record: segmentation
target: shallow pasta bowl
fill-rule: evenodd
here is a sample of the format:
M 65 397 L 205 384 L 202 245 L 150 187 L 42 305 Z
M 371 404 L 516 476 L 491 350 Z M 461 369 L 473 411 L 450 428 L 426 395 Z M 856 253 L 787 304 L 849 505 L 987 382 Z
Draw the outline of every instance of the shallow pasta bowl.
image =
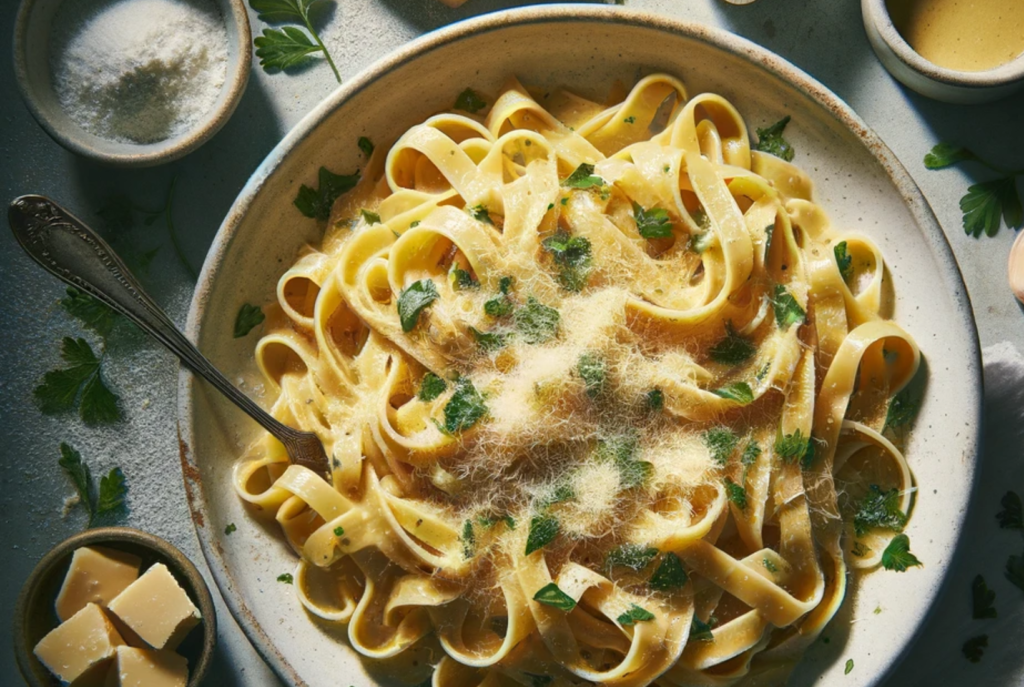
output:
M 494 94 L 510 73 L 534 85 L 567 85 L 601 101 L 615 79 L 632 84 L 638 75 L 660 70 L 682 78 L 691 93 L 718 92 L 736 105 L 751 127 L 763 127 L 788 114 L 793 118 L 786 134 L 797 150 L 797 162 L 815 179 L 817 198 L 836 225 L 868 234 L 883 250 L 897 297 L 894 318 L 916 338 L 929 364 L 929 389 L 907 452 L 921 488 L 908 532 L 925 567 L 904 574 L 872 573 L 857 584 L 826 633 L 831 641 L 815 643 L 796 671 L 792 685 L 842 677 L 844 686 L 877 684 L 909 644 L 939 592 L 952 559 L 973 484 L 981 387 L 977 337 L 965 288 L 943 234 L 921 194 L 895 157 L 844 103 L 794 66 L 741 38 L 700 26 L 615 8 L 560 6 L 524 9 L 473 19 L 421 38 L 352 79 L 305 118 L 266 159 L 243 190 L 221 228 L 203 271 L 189 315 L 188 332 L 211 359 L 258 394 L 263 387 L 253 360 L 254 337 L 234 340 L 231 327 L 241 304 L 273 301 L 277 280 L 305 242 L 317 242 L 323 229 L 297 212 L 292 202 L 301 183 L 315 186 L 319 166 L 347 174 L 364 163 L 356 141 L 361 135 L 383 144 L 435 112 L 448 109 L 466 86 Z M 183 473 L 199 539 L 227 603 L 261 654 L 291 684 L 334 685 L 339 675 L 357 686 L 376 684 L 375 676 L 345 643 L 342 633 L 315 622 L 302 611 L 292 588 L 274 580 L 295 567 L 295 559 L 275 530 L 256 523 L 235 495 L 231 479 L 233 466 L 258 430 L 183 373 L 178 393 Z M 879 622 L 850 623 L 851 618 L 869 617 L 878 605 L 898 610 Z M 843 677 L 843 659 L 857 658 L 857 670 Z M 958 389 L 955 398 L 935 392 L 940 389 Z

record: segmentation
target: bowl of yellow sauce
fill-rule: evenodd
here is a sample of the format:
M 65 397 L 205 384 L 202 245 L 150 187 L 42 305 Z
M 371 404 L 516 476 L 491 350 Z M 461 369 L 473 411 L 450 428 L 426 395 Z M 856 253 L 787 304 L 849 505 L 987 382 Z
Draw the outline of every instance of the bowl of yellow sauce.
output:
M 869 41 L 885 67 L 893 76 L 910 88 L 930 98 L 952 103 L 976 103 L 997 100 L 1024 86 L 1024 0 L 862 0 L 862 12 Z

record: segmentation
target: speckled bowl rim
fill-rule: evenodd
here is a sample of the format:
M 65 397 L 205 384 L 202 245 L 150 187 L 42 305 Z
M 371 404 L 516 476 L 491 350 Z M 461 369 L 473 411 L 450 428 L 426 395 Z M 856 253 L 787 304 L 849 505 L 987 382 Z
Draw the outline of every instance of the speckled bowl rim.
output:
M 812 77 L 779 56 L 743 38 L 719 29 L 637 10 L 595 5 L 543 5 L 501 11 L 461 21 L 427 34 L 395 50 L 343 84 L 301 120 L 266 157 L 239 194 L 214 239 L 202 269 L 190 307 L 185 332 L 195 342 L 218 273 L 230 251 L 230 247 L 251 204 L 268 179 L 297 145 L 309 136 L 339 106 L 382 76 L 425 54 L 474 35 L 518 25 L 583 21 L 608 24 L 621 24 L 651 28 L 698 40 L 748 61 L 787 82 L 829 112 L 877 158 L 902 196 L 938 263 L 942 278 L 954 289 L 950 295 L 960 320 L 949 324 L 962 327 L 968 334 L 970 353 L 963 362 L 976 384 L 963 391 L 963 407 L 974 409 L 966 420 L 964 444 L 975 458 L 980 452 L 980 433 L 983 390 L 981 353 L 971 303 L 959 268 L 948 241 L 924 196 L 898 158 L 847 104 Z M 306 685 L 290 662 L 274 645 L 243 598 L 220 549 L 214 529 L 203 525 L 208 517 L 207 499 L 193 449 L 195 444 L 192 424 L 194 377 L 182 367 L 178 389 L 179 445 L 185 491 L 201 547 L 230 611 L 255 648 L 284 682 L 295 685 Z M 963 535 L 963 526 L 977 482 L 974 469 L 968 471 L 964 500 L 948 505 L 959 516 L 949 545 L 957 547 Z M 945 567 L 937 584 L 924 592 L 929 598 L 928 609 L 917 622 L 920 629 L 934 611 L 934 601 L 948 584 L 951 566 Z M 918 637 L 918 630 L 893 652 L 893 660 L 879 672 L 871 684 L 877 685 L 891 671 Z
M 28 73 L 25 46 L 32 8 L 38 0 L 21 0 L 14 26 L 13 62 L 17 85 L 23 101 L 30 112 L 47 134 L 65 148 L 81 156 L 111 165 L 123 167 L 146 167 L 167 163 L 178 159 L 195 150 L 212 137 L 227 123 L 237 107 L 247 86 L 252 64 L 252 37 L 248 13 L 244 0 L 226 0 L 231 10 L 230 18 L 237 27 L 238 58 L 234 69 L 226 75 L 228 94 L 202 127 L 191 130 L 185 134 L 168 140 L 168 146 L 142 153 L 113 153 L 90 145 L 77 137 L 77 131 L 71 133 L 63 128 L 56 126 L 36 100 L 33 85 Z
M 982 90 L 993 87 L 1009 85 L 1024 79 L 1024 52 L 1009 62 L 992 69 L 976 72 L 955 70 L 939 66 L 924 58 L 911 47 L 895 27 L 890 16 L 884 0 L 862 0 L 862 5 L 868 9 L 868 13 L 881 39 L 907 68 L 935 82 L 962 88 Z
M 116 542 L 126 542 L 153 550 L 172 562 L 176 568 L 187 580 L 203 618 L 203 647 L 195 668 L 189 676 L 188 687 L 199 687 L 207 673 L 211 664 L 217 639 L 216 609 L 210 592 L 202 575 L 192 562 L 175 546 L 156 536 L 134 528 L 120 527 L 105 527 L 86 530 L 70 537 L 53 547 L 37 564 L 23 586 L 17 599 L 13 615 L 14 629 L 13 636 L 15 656 L 21 673 L 27 684 L 33 687 L 51 687 L 52 682 L 44 684 L 36 681 L 31 666 L 39 663 L 26 642 L 22 624 L 25 617 L 34 611 L 33 602 L 45 574 L 79 547 L 92 545 L 116 547 Z

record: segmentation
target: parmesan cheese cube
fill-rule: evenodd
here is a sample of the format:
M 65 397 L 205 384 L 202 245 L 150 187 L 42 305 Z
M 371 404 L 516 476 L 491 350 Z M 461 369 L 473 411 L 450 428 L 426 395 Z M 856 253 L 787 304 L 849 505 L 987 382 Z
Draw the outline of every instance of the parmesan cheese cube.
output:
M 109 662 L 116 654 L 116 648 L 125 642 L 100 607 L 93 603 L 88 603 L 84 608 L 46 635 L 34 648 L 35 655 L 51 672 L 63 681 L 74 685 L 95 684 L 102 676 Z
M 151 647 L 157 649 L 174 649 L 192 628 L 201 621 L 200 613 L 164 564 L 156 563 L 112 601 L 108 607 L 109 611 L 135 635 Z
M 188 671 L 187 660 L 182 656 L 171 651 L 161 650 L 147 650 L 123 646 L 118 646 L 114 665 L 109 671 L 105 687 L 186 687 L 188 680 Z
M 61 621 L 68 620 L 89 603 L 94 603 L 104 607 L 133 582 L 138 578 L 141 562 L 140 558 L 131 554 L 104 548 L 81 547 L 74 552 L 70 566 L 56 600 L 56 612 Z

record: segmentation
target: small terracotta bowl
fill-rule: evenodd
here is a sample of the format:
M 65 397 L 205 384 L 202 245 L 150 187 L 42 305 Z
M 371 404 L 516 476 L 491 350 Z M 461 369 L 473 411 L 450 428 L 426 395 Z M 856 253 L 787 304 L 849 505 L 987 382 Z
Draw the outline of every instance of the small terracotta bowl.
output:
M 54 606 L 57 595 L 75 550 L 83 546 L 100 546 L 130 553 L 141 557 L 143 570 L 156 563 L 164 563 L 202 614 L 202 621 L 186 638 L 178 650 L 189 662 L 189 687 L 198 687 L 210 667 L 217 636 L 216 610 L 208 588 L 197 568 L 176 548 L 162 539 L 133 528 L 110 527 L 86 530 L 60 543 L 41 559 L 27 580 L 18 597 L 14 613 L 14 651 L 22 675 L 30 687 L 58 687 L 62 683 L 48 672 L 32 651 L 37 642 L 59 623 Z
M 863 20 L 869 42 L 886 70 L 906 86 L 927 97 L 948 103 L 967 104 L 989 102 L 1005 97 L 1024 86 L 1024 54 L 994 69 L 974 72 L 960 71 L 937 66 L 917 53 L 899 33 L 892 21 L 887 9 L 885 0 L 861 0 Z
M 51 79 L 50 56 L 50 30 L 57 11 L 63 1 L 73 2 L 77 0 L 22 0 L 15 22 L 14 39 L 14 65 L 17 82 L 24 102 L 37 121 L 53 139 L 72 152 L 108 164 L 126 167 L 146 167 L 165 163 L 179 158 L 196 149 L 223 127 L 235 110 L 245 90 L 251 69 L 252 40 L 245 0 L 208 0 L 220 8 L 224 18 L 228 41 L 227 68 L 224 85 L 212 109 L 196 126 L 182 134 L 155 143 L 139 144 L 112 141 L 86 131 L 68 116 L 58 99 Z

